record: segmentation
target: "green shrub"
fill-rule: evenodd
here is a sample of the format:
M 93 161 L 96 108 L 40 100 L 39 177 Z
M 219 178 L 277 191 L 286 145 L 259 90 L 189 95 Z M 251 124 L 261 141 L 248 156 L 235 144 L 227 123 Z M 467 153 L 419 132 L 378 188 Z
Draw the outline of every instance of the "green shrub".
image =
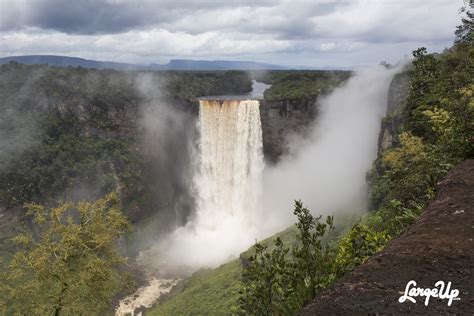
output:
M 354 225 L 346 235 L 342 237 L 338 243 L 338 250 L 334 266 L 335 274 L 339 276 L 361 264 L 368 258 L 383 249 L 390 239 L 389 234 L 385 231 L 378 231 L 366 224 L 359 223 L 359 224 Z
M 280 237 L 275 239 L 273 250 L 267 252 L 267 246 L 257 243 L 255 247 L 255 254 L 249 257 L 249 264 L 244 270 L 239 302 L 241 314 L 250 315 L 260 315 L 293 314 L 301 308 L 304 304 L 321 290 L 333 281 L 332 269 L 335 255 L 334 247 L 327 243 L 323 243 L 323 238 L 327 237 L 334 229 L 333 218 L 328 216 L 324 224 L 320 222 L 321 217 L 313 217 L 308 209 L 304 208 L 300 201 L 296 201 L 294 212 L 298 219 L 296 225 L 298 232 L 296 238 L 298 243 L 290 248 L 285 247 Z

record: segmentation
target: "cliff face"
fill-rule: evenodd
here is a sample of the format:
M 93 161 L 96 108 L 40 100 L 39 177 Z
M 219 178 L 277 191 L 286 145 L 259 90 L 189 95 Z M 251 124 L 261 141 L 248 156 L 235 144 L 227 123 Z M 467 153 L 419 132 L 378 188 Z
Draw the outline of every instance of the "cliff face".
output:
M 407 71 L 405 71 L 396 75 L 395 75 L 389 87 L 388 93 L 387 104 L 387 114 L 390 118 L 397 110 L 401 108 L 408 94 L 409 84 L 409 75 Z M 396 130 L 400 127 L 401 121 L 390 119 L 384 119 L 381 124 L 381 130 L 379 135 L 378 144 L 378 153 L 380 153 L 387 148 L 393 144 L 394 140 L 393 136 Z
M 300 100 L 288 100 L 270 101 L 262 100 L 260 109 L 262 129 L 264 155 L 267 162 L 276 163 L 282 155 L 288 152 L 288 138 L 292 135 L 296 134 L 304 136 L 308 131 L 310 125 L 317 116 L 317 108 L 315 99 L 304 99 Z

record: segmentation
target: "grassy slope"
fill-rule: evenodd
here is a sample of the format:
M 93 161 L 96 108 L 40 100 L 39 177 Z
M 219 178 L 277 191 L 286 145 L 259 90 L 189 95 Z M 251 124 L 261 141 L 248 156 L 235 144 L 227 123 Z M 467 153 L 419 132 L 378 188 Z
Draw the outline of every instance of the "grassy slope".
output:
M 170 299 L 149 312 L 148 315 L 219 315 L 228 314 L 232 306 L 237 304 L 239 285 L 238 281 L 242 272 L 242 266 L 240 260 L 236 259 L 215 269 L 208 269 L 200 270 L 184 281 L 184 287 L 182 292 L 176 294 Z
M 221 315 L 231 313 L 232 307 L 237 305 L 239 295 L 238 293 L 243 266 L 240 259 L 237 259 L 213 269 L 202 269 L 183 281 L 169 296 L 164 298 L 164 302 L 156 306 L 149 311 L 147 315 Z M 273 246 L 273 241 L 276 237 L 280 237 L 287 248 L 295 244 L 297 229 L 293 225 L 288 228 L 260 242 L 265 245 L 271 250 Z M 354 224 L 358 220 L 359 216 L 355 214 L 347 216 L 339 216 L 336 220 L 337 226 L 333 236 L 335 239 Z M 242 257 L 247 257 L 252 254 L 254 247 L 251 247 L 240 255 Z

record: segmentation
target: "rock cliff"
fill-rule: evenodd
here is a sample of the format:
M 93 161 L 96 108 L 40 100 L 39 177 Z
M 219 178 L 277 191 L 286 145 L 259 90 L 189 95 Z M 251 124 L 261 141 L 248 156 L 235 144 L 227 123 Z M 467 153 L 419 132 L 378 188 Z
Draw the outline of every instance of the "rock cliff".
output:
M 391 241 L 385 249 L 372 257 L 327 289 L 302 311 L 299 315 L 374 315 L 387 314 L 394 315 L 415 314 L 438 315 L 471 314 L 474 309 L 474 251 L 474 210 L 472 197 L 474 196 L 474 160 L 468 160 L 461 163 L 451 170 L 445 179 L 438 184 L 438 196 L 423 212 L 419 219 L 401 236 Z M 424 303 L 426 297 L 414 297 L 416 304 L 408 300 L 400 304 L 399 299 L 405 292 L 407 285 L 412 280 L 417 283 L 416 287 L 432 289 L 438 281 L 451 282 L 451 290 L 459 290 L 458 300 L 452 302 L 451 307 L 446 299 L 430 298 L 427 307 Z
M 315 99 L 310 98 L 308 99 L 286 100 L 271 101 L 261 100 L 261 117 L 264 155 L 267 162 L 276 163 L 282 155 L 288 152 L 288 141 L 290 136 L 296 134 L 304 136 L 308 131 L 311 123 L 317 117 L 317 107 Z

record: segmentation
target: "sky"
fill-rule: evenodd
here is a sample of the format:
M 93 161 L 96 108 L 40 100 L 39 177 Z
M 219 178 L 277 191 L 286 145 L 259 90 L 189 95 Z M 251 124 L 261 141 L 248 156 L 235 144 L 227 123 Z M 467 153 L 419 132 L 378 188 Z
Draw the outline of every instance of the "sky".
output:
M 19 55 L 45 54 L 71 56 L 97 60 L 145 64 L 154 63 L 166 63 L 171 59 L 222 60 L 247 60 L 292 66 L 306 65 L 313 67 L 349 67 L 371 65 L 383 60 L 394 63 L 418 47 L 424 46 L 431 52 L 439 52 L 453 44 L 455 27 L 460 23 L 459 9 L 463 4 L 463 0 L 254 0 L 166 0 L 0 0 L 0 57 Z

